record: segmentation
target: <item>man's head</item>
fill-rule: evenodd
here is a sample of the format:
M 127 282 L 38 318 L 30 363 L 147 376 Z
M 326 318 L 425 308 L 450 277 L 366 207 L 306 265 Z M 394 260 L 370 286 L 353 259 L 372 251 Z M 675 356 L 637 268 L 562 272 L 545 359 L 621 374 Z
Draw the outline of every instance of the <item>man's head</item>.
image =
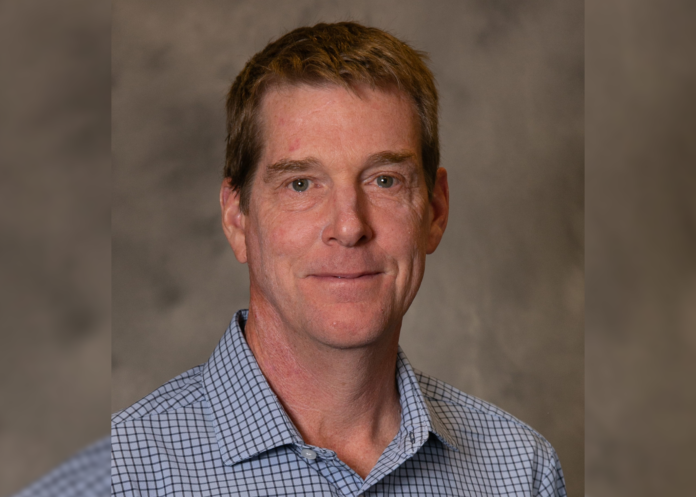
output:
M 256 55 L 235 82 L 230 97 L 244 122 L 233 121 L 229 145 L 243 150 L 242 135 L 260 140 L 255 150 L 244 155 L 251 169 L 236 173 L 234 167 L 243 165 L 241 157 L 231 166 L 229 157 L 221 194 L 224 230 L 238 259 L 249 264 L 251 291 L 251 310 L 324 345 L 341 348 L 359 347 L 395 336 L 403 316 L 415 296 L 423 276 L 426 254 L 435 250 L 445 229 L 448 209 L 446 171 L 437 168 L 436 97 L 432 78 L 427 71 L 427 89 L 417 89 L 416 79 L 426 73 L 424 68 L 406 82 L 388 77 L 410 73 L 389 55 L 398 44 L 399 50 L 410 55 L 401 61 L 422 64 L 417 54 L 389 35 L 351 23 L 295 30 Z M 287 72 L 306 68 L 305 80 L 295 73 L 292 79 L 269 78 L 260 88 L 242 92 L 247 80 L 278 65 Z M 319 80 L 317 74 L 326 72 L 327 64 L 335 66 L 339 80 Z M 392 64 L 370 62 L 375 56 Z M 235 129 L 245 122 L 252 130 Z M 432 114 L 434 123 L 422 118 Z M 241 100 L 240 91 L 250 102 Z M 430 160 L 430 171 L 423 162 Z
M 225 176 L 240 194 L 241 208 L 246 213 L 248 208 L 251 187 L 263 149 L 264 140 L 263 123 L 258 112 L 264 95 L 274 87 L 305 85 L 316 87 L 337 86 L 352 90 L 359 86 L 383 89 L 398 89 L 409 97 L 418 117 L 422 159 L 428 190 L 432 190 L 440 158 L 438 130 L 438 97 L 433 76 L 424 61 L 425 56 L 389 34 L 376 28 L 368 28 L 356 23 L 347 22 L 298 28 L 283 36 L 252 57 L 234 81 L 227 98 L 227 128 Z

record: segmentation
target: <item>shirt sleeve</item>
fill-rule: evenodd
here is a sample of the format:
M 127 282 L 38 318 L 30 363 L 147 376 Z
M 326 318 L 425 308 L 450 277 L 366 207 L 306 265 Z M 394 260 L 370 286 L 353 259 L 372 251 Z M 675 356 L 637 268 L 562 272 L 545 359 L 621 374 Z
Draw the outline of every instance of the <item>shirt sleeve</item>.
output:
M 110 450 L 111 446 L 110 437 L 105 437 L 77 454 L 23 490 L 13 496 L 16 497 L 100 497 L 109 495 L 110 477 Z
M 551 456 L 547 463 L 540 485 L 537 495 L 540 497 L 567 497 L 564 477 L 560 462 L 555 450 L 551 449 Z

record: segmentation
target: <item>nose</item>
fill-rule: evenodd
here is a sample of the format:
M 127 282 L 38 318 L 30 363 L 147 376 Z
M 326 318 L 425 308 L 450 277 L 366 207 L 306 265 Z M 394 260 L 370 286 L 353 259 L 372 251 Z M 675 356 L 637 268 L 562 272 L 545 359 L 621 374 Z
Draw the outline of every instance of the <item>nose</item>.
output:
M 329 220 L 322 233 L 324 243 L 331 244 L 336 243 L 345 247 L 352 247 L 364 244 L 373 238 L 373 231 L 370 225 L 367 209 L 367 200 L 357 187 L 345 187 L 334 191 L 329 206 Z

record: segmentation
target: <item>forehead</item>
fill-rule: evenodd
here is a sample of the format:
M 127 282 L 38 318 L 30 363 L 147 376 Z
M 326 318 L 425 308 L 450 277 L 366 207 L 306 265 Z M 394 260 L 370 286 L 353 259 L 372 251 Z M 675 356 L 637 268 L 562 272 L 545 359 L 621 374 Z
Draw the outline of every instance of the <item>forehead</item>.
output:
M 263 140 L 262 164 L 281 158 L 290 158 L 308 153 L 347 156 L 352 156 L 357 160 L 361 155 L 388 150 L 400 150 L 409 149 L 419 153 L 420 145 L 419 123 L 413 102 L 405 93 L 394 90 L 372 89 L 368 87 L 357 87 L 351 90 L 338 86 L 321 86 L 297 85 L 272 88 L 265 94 L 260 107 L 260 117 Z

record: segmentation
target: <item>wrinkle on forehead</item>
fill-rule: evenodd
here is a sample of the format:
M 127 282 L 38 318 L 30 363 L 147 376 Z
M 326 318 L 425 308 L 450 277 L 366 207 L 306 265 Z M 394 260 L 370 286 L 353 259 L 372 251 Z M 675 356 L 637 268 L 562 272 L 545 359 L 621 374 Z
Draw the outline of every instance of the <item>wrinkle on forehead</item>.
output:
M 347 88 L 337 85 L 288 84 L 269 88 L 262 100 L 259 115 L 263 128 L 259 130 L 264 138 L 260 157 L 261 179 L 266 185 L 283 173 L 304 171 L 317 166 L 332 164 L 337 152 L 341 158 L 360 162 L 365 167 L 405 163 L 421 164 L 419 122 L 417 112 L 411 98 L 396 88 L 371 88 L 365 85 L 360 88 Z M 404 123 L 410 130 L 406 133 L 414 135 L 408 139 L 415 147 L 393 142 L 381 150 L 375 150 L 369 158 L 355 154 L 354 139 L 369 139 L 378 147 L 383 133 L 388 135 L 393 126 L 405 132 Z M 382 124 L 374 127 L 376 117 Z M 323 143 L 331 146 L 316 149 Z M 374 130 L 365 137 L 368 128 Z

